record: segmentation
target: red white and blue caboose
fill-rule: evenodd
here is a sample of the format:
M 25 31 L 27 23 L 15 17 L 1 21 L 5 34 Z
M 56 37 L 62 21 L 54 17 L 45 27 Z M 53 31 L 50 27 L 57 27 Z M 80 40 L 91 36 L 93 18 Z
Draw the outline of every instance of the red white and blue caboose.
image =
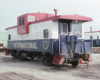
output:
M 55 15 L 44 13 L 28 13 L 18 17 L 17 20 L 17 25 L 13 27 L 6 28 L 6 29 L 8 33 L 8 48 L 6 52 L 6 55 L 10 54 L 14 57 L 12 58 L 24 58 L 29 57 L 33 59 L 35 57 L 41 58 L 43 63 L 46 65 L 57 64 L 61 64 L 64 62 L 73 64 L 71 65 L 73 66 L 77 66 L 79 62 L 78 62 L 80 58 L 84 60 L 84 61 L 88 61 L 89 60 L 89 56 L 92 52 L 91 51 L 91 41 L 85 42 L 84 39 L 84 28 L 82 24 L 85 22 L 92 21 L 92 18 L 87 17 L 78 15 L 57 15 L 57 9 L 54 9 L 55 13 Z

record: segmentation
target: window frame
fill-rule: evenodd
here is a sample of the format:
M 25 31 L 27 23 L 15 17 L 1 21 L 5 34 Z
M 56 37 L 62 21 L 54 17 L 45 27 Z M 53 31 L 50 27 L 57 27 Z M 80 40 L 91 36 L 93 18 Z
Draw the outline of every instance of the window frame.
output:
M 45 38 L 49 38 L 49 31 L 48 29 L 44 29 L 43 32 L 43 37 Z M 48 37 L 45 37 L 45 30 L 47 30 L 48 32 Z

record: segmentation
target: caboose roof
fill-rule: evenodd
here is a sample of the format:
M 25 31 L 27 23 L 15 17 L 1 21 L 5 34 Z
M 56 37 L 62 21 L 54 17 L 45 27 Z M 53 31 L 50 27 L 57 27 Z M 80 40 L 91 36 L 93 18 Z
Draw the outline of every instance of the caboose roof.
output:
M 63 15 L 59 16 L 59 19 L 66 19 L 73 20 L 77 20 L 88 21 L 92 21 L 92 18 L 87 17 L 75 14 L 76 15 Z
M 35 21 L 29 24 L 40 23 L 38 22 L 43 22 L 51 20 L 60 19 L 70 20 L 74 20 L 87 21 L 93 21 L 92 18 L 88 17 L 75 14 L 76 15 L 63 15 L 55 16 L 47 18 L 45 18 L 41 20 Z
M 92 18 L 88 17 L 75 14 L 76 15 L 62 15 L 54 16 L 56 15 L 53 16 L 52 14 L 52 17 L 43 18 L 30 23 L 31 24 L 33 24 L 47 21 L 52 20 L 60 19 L 71 20 L 75 20 L 88 21 L 93 21 Z M 18 27 L 16 26 L 12 27 L 6 28 L 6 30 Z

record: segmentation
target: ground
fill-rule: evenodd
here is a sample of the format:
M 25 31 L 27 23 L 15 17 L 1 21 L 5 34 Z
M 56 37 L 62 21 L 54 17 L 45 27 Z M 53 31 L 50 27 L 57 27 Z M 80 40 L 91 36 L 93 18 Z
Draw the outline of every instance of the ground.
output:
M 70 65 L 71 64 L 66 65 L 64 64 L 60 66 L 55 65 L 51 66 L 47 66 L 43 65 L 41 61 L 39 60 L 33 60 L 33 61 L 29 59 L 25 60 L 20 60 L 14 59 L 9 55 L 10 56 L 6 56 L 2 51 L 0 54 L 0 80 L 85 80 L 83 79 L 88 80 L 100 80 L 100 54 L 93 54 L 91 55 L 93 60 L 94 61 L 90 62 L 88 68 L 86 64 L 80 64 L 75 68 Z

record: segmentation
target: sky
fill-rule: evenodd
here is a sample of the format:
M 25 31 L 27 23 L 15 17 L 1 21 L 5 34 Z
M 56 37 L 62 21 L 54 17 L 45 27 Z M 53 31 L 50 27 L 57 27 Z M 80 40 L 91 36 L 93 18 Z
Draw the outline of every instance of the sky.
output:
M 100 30 L 100 0 L 0 0 L 0 31 L 5 31 L 5 28 L 10 27 L 17 25 L 17 17 L 19 16 L 27 13 L 31 13 L 38 12 L 38 11 L 47 13 L 54 14 L 54 8 L 58 9 L 58 15 L 66 15 L 77 14 L 89 17 L 90 17 L 94 20 L 92 22 L 88 22 L 84 23 L 84 30 L 85 32 L 90 31 L 90 27 L 93 27 L 93 30 Z

